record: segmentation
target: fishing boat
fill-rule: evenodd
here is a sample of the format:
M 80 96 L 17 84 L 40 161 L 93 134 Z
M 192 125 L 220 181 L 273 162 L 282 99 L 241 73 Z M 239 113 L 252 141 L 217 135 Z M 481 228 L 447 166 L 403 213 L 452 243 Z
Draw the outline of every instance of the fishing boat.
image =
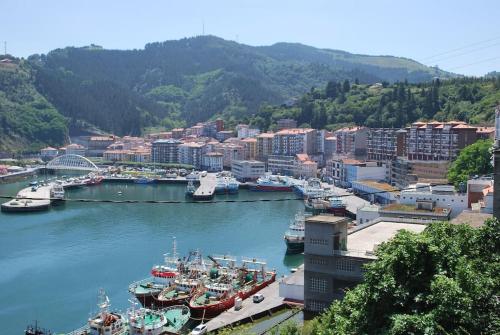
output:
M 28 325 L 26 329 L 25 330 L 25 335 L 51 335 L 53 334 L 51 331 L 44 328 L 39 327 L 37 322 L 35 320 L 35 324 L 33 325 Z
M 155 179 L 147 177 L 139 177 L 141 178 L 134 179 L 134 183 L 139 184 L 151 184 L 155 182 Z
M 256 293 L 270 284 L 275 281 L 276 275 L 276 271 L 266 271 L 266 262 L 262 260 L 258 260 L 254 258 L 242 258 L 242 266 L 239 270 L 240 278 L 238 296 L 243 300 L 254 295 Z
M 239 188 L 239 183 L 235 178 L 226 176 L 220 176 L 216 178 L 215 193 L 218 194 L 224 194 L 228 193 L 231 194 L 237 193 Z
M 303 182 L 295 185 L 294 189 L 296 193 L 300 196 L 304 198 L 323 198 L 327 197 L 331 195 L 331 191 L 327 189 L 323 188 L 322 184 L 320 179 L 316 178 L 310 178 L 307 182 Z
M 181 263 L 176 250 L 176 241 L 174 237 L 173 242 L 173 250 L 172 255 L 166 254 L 164 256 L 164 264 L 152 266 L 151 275 L 153 276 L 133 283 L 129 286 L 129 290 L 144 307 L 152 307 L 155 302 L 155 298 L 166 288 L 170 286 L 179 274 L 178 268 Z
M 207 267 L 200 252 L 197 250 L 190 253 L 187 259 L 180 267 L 181 272 L 170 286 L 163 289 L 155 299 L 154 305 L 160 308 L 181 304 L 189 302 L 191 297 L 203 282 L 207 274 Z
M 255 259 L 243 259 L 241 267 L 237 268 L 225 267 L 212 268 L 210 272 L 210 277 L 198 291 L 194 294 L 189 303 L 190 310 L 194 317 L 212 318 L 234 306 L 236 298 L 246 299 L 270 284 L 275 281 L 276 273 L 273 271 L 266 271 L 265 268 L 266 263 Z M 253 266 L 259 266 L 261 270 L 251 267 Z
M 265 175 L 265 176 L 258 178 L 255 184 L 250 184 L 250 190 L 255 191 L 272 191 L 291 192 L 293 189 L 293 185 L 290 181 L 288 177 L 281 176 L 277 175 Z
M 38 181 L 34 180 L 36 181 L 31 181 L 29 184 L 29 186 L 33 187 L 34 186 L 38 186 Z
M 186 188 L 186 193 L 185 193 L 187 197 L 192 197 L 197 189 L 193 182 L 193 181 L 190 180 Z
M 145 308 L 136 309 L 135 306 L 128 311 L 129 335 L 144 335 L 179 334 L 190 318 L 190 312 L 187 306 L 178 305 L 176 306 L 172 306 L 158 310 L 153 310 Z
M 87 325 L 84 326 L 67 334 L 68 335 L 129 335 L 128 322 L 125 316 L 116 312 L 109 312 L 110 302 L 103 289 L 99 289 L 98 300 L 99 313 L 89 319 Z
M 297 214 L 293 222 L 289 227 L 284 236 L 285 244 L 286 242 L 287 249 L 286 254 L 292 254 L 301 253 L 304 251 L 305 231 L 305 214 Z
M 316 198 L 309 198 L 304 200 L 305 210 L 314 214 L 326 213 L 330 213 L 339 216 L 346 216 L 347 209 L 346 211 L 347 206 L 341 197 L 337 196 L 333 196 L 326 199 Z

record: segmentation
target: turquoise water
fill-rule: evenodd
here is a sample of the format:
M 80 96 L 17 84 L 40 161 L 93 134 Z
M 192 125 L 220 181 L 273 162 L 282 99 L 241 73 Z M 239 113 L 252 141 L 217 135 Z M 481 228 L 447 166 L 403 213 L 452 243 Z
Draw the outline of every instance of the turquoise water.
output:
M 233 255 L 263 258 L 267 260 L 269 268 L 275 268 L 280 275 L 289 273 L 289 268 L 295 267 L 302 262 L 302 255 L 285 257 L 284 232 L 296 213 L 304 208 L 300 201 L 280 202 L 228 203 L 208 204 L 193 203 L 179 204 L 122 204 L 100 203 L 67 203 L 42 213 L 0 214 L 0 314 L 1 334 L 21 334 L 28 323 L 37 319 L 42 326 L 57 332 L 69 331 L 86 323 L 90 311 L 95 311 L 97 290 L 101 287 L 105 289 L 111 301 L 112 309 L 125 310 L 129 305 L 130 296 L 127 290 L 129 283 L 148 276 L 151 266 L 162 262 L 164 253 L 171 252 L 172 236 L 176 237 L 179 252 L 184 254 L 189 250 L 199 248 L 205 255 L 228 253 Z M 184 200 L 185 185 L 145 185 L 104 183 L 100 185 L 66 191 L 67 198 L 164 200 Z M 273 199 L 294 196 L 288 193 L 263 193 L 241 190 L 238 195 L 217 196 L 216 199 Z M 0 194 L 16 194 L 19 189 L 26 186 L 28 181 L 0 185 Z

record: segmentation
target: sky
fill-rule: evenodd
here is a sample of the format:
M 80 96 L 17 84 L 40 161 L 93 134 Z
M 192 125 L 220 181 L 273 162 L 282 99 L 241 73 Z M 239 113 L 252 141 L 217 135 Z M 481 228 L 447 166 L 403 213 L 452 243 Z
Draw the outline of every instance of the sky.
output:
M 86 0 L 82 1 L 60 0 L 29 1 L 23 0 L 2 0 L 0 6 L 0 41 L 7 41 L 7 53 L 24 58 L 35 53 L 46 53 L 53 49 L 69 46 L 84 46 L 93 43 L 111 49 L 142 49 L 146 43 L 190 37 L 205 33 L 251 45 L 269 45 L 279 42 L 297 42 L 321 48 L 337 49 L 355 53 L 375 55 L 391 55 L 411 58 L 428 65 L 437 65 L 442 69 L 462 74 L 479 76 L 491 71 L 500 71 L 500 0 L 423 0 L 415 1 L 393 0 L 302 0 L 211 0 L 152 1 L 146 0 Z

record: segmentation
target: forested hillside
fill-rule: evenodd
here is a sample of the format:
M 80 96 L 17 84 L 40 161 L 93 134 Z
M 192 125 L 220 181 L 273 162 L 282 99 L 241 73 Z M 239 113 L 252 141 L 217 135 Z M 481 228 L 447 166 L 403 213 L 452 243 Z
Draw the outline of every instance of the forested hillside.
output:
M 312 90 L 306 94 L 293 106 L 265 106 L 256 114 L 244 120 L 262 129 L 273 129 L 277 120 L 281 118 L 292 118 L 298 120 L 299 125 L 333 129 L 346 125 L 363 125 L 371 127 L 401 127 L 418 120 L 429 120 L 434 119 L 439 121 L 454 120 L 466 121 L 475 124 L 492 124 L 494 120 L 494 108 L 500 101 L 500 77 L 475 79 L 471 78 L 465 78 L 445 80 L 437 80 L 427 83 L 412 84 L 405 82 L 390 84 L 386 82 L 375 85 L 358 84 L 347 81 L 341 82 L 329 81 L 325 87 Z
M 145 127 L 159 124 L 170 127 L 202 121 L 217 116 L 236 120 L 256 113 L 263 103 L 280 104 L 293 97 L 300 97 L 314 86 L 324 86 L 327 81 L 358 80 L 363 83 L 404 81 L 417 82 L 428 81 L 437 76 L 444 78 L 453 76 L 443 71 L 425 66 L 409 59 L 386 56 L 374 56 L 356 55 L 341 51 L 320 49 L 298 44 L 281 43 L 264 47 L 253 47 L 210 36 L 202 36 L 179 40 L 148 44 L 142 50 L 106 50 L 94 44 L 88 47 L 57 49 L 46 55 L 33 55 L 29 59 L 37 71 L 36 87 L 69 119 L 73 128 L 82 120 L 119 135 L 139 133 Z
M 24 61 L 20 61 L 13 58 L 7 58 L 4 62 L 0 64 L 0 152 L 9 152 L 22 150 L 26 151 L 35 150 L 44 145 L 61 145 L 66 141 L 68 133 L 65 119 L 36 89 L 33 84 L 34 79 L 31 67 Z

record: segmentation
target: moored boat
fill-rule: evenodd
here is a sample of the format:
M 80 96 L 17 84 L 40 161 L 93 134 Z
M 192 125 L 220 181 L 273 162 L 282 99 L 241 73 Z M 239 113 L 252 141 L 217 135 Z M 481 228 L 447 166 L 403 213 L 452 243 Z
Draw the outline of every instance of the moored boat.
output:
M 290 225 L 288 230 L 285 233 L 284 238 L 287 248 L 287 253 L 290 254 L 301 253 L 304 251 L 305 231 L 305 216 L 302 214 L 297 214 L 295 217 L 294 222 Z
M 134 183 L 139 184 L 151 184 L 155 182 L 155 179 L 147 177 L 139 177 L 141 178 L 134 179 Z
M 87 325 L 69 333 L 66 335 L 129 335 L 128 322 L 124 315 L 116 312 L 109 312 L 108 308 L 110 307 L 109 299 L 106 295 L 103 289 L 100 288 L 98 298 L 98 306 L 100 310 L 94 317 L 89 318 Z
M 291 192 L 293 189 L 293 185 L 290 181 L 288 177 L 281 176 L 277 175 L 265 175 L 265 176 L 258 178 L 255 184 L 250 184 L 250 190 L 257 191 L 270 191 Z
M 89 186 L 97 185 L 101 183 L 103 181 L 103 177 L 101 176 L 96 175 L 92 173 L 90 173 L 85 181 L 85 184 Z
M 197 189 L 192 180 L 190 180 L 186 188 L 186 193 L 185 193 L 187 197 L 192 197 Z
M 180 305 L 176 305 L 158 310 L 152 310 L 145 308 L 137 309 L 133 308 L 128 311 L 129 335 L 144 335 L 179 334 L 182 329 L 190 319 L 190 312 L 188 307 Z
M 176 251 L 176 241 L 174 237 L 173 244 L 173 250 L 172 255 L 166 254 L 165 253 L 164 264 L 153 266 L 151 271 L 152 277 L 147 278 L 133 283 L 129 286 L 129 290 L 144 307 L 153 307 L 157 296 L 167 287 L 171 285 L 174 280 L 179 274 L 178 268 L 181 262 Z
M 64 199 L 65 192 L 63 187 L 61 184 L 57 183 L 55 184 L 53 184 L 50 190 L 50 195 L 51 201 L 58 202 L 63 201 Z

